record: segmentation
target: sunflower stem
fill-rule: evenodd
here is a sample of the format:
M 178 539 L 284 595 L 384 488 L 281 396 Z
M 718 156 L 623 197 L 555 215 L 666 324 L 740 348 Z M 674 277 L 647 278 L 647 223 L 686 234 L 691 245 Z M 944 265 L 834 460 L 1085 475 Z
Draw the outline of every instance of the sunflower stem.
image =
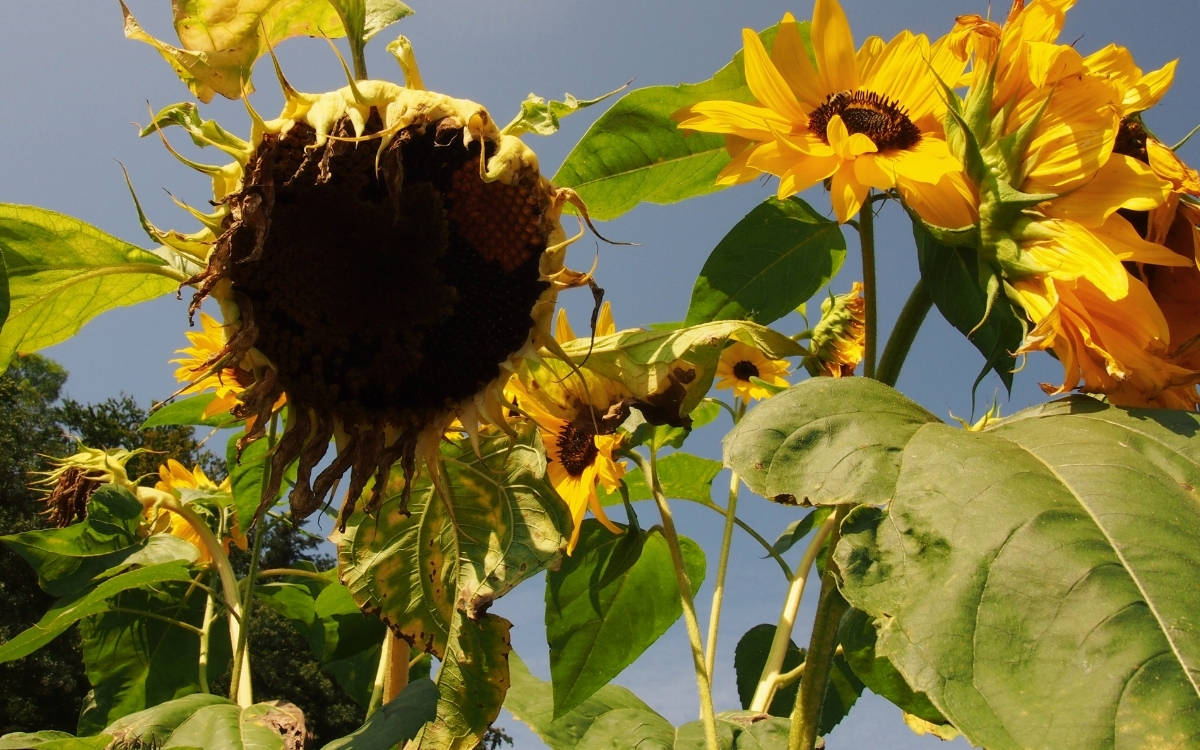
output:
M 714 673 L 719 624 L 722 609 L 724 589 L 731 549 L 733 532 L 736 524 L 736 514 L 740 481 L 736 472 L 731 471 L 724 525 L 717 573 L 714 585 L 705 648 L 705 672 L 711 677 Z M 738 423 L 746 408 L 745 401 L 738 398 L 735 409 L 732 413 L 734 425 Z
M 384 704 L 384 692 L 395 643 L 390 629 L 385 633 L 381 648 L 381 652 L 375 676 L 373 681 L 372 690 L 366 710 L 365 716 L 368 718 Z
M 863 375 L 870 378 L 875 378 L 877 336 L 877 310 L 876 271 L 874 237 L 874 198 L 869 196 L 859 214 L 858 230 L 860 235 L 863 287 L 865 330 L 865 338 L 863 364 Z
M 791 579 L 787 595 L 776 628 L 773 640 L 750 706 L 749 710 L 760 713 L 766 713 L 777 690 L 783 682 L 782 668 L 810 571 L 826 540 L 832 531 L 836 514 L 831 514 L 816 531 L 805 552 L 800 563 Z
M 808 649 L 806 653 L 804 673 L 791 716 L 788 750 L 813 750 L 837 644 L 837 635 L 840 624 L 849 606 L 838 590 L 832 571 L 826 570 L 822 577 L 821 588 Z M 838 505 L 831 519 L 828 543 L 831 549 L 836 545 L 840 536 L 840 525 L 853 505 Z
M 647 480 L 661 517 L 664 537 L 668 544 L 678 588 L 687 632 L 691 649 L 698 690 L 700 706 L 700 716 L 705 732 L 707 750 L 718 750 L 719 746 L 713 704 L 710 674 L 706 671 L 704 649 L 701 639 L 701 633 L 695 609 L 691 583 L 684 567 L 681 548 L 671 512 L 657 474 L 656 451 L 651 447 L 648 462 L 641 454 L 634 452 L 629 453 L 638 464 Z
M 210 693 L 208 681 L 208 667 L 210 652 L 210 643 L 211 627 L 216 618 L 215 607 L 215 597 L 212 592 L 206 592 L 205 608 L 200 630 L 199 639 L 197 678 L 199 693 Z
M 932 305 L 932 299 L 922 279 L 918 278 L 898 317 L 882 353 L 875 374 L 876 379 L 888 385 L 894 386 L 914 340 Z
M 394 700 L 407 685 L 409 681 L 409 661 L 410 649 L 407 643 L 389 628 L 387 635 L 391 643 L 391 651 L 386 674 L 383 699 L 384 703 Z

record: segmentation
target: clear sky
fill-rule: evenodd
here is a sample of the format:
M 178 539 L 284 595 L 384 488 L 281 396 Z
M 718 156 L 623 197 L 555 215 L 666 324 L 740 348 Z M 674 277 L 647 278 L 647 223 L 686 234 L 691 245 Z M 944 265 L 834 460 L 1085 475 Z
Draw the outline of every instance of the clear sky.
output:
M 0 3 L 0 201 L 32 204 L 75 215 L 133 243 L 146 244 L 116 162 L 125 163 L 151 220 L 161 227 L 195 228 L 163 190 L 202 207 L 210 195 L 206 180 L 171 159 L 155 138 L 138 140 L 133 122 L 146 123 L 148 110 L 191 97 L 151 47 L 124 39 L 117 2 L 50 0 L 28 3 Z M 704 80 L 740 47 L 740 28 L 771 26 L 787 10 L 807 19 L 812 6 L 767 0 L 745 3 L 611 0 L 603 3 L 562 0 L 411 0 L 416 13 L 367 47 L 371 75 L 397 80 L 400 72 L 382 46 L 399 32 L 412 39 L 427 87 L 483 103 L 501 123 L 509 119 L 528 92 L 559 98 L 565 90 L 586 99 L 633 79 L 636 86 Z M 643 206 L 599 229 L 610 238 L 638 242 L 637 247 L 613 247 L 586 239 L 573 247 L 569 265 L 585 269 L 599 253 L 598 279 L 613 302 L 618 328 L 683 318 L 696 275 L 710 250 L 734 223 L 775 189 L 765 180 L 676 206 Z M 123 390 L 146 403 L 175 391 L 171 353 L 185 343 L 186 303 L 169 298 L 104 314 L 72 341 L 46 351 L 72 372 L 65 391 L 77 400 L 99 400 Z M 1146 120 L 1167 142 L 1178 140 L 1200 119 L 1200 56 L 1195 49 L 1200 7 L 1196 0 L 1080 0 L 1061 39 L 1087 53 L 1114 41 L 1128 46 L 1146 71 L 1181 57 L 1174 88 Z M 976 351 L 934 313 L 918 338 L 899 382 L 900 389 L 943 418 L 971 413 L 970 384 L 982 361 Z M 717 669 L 718 710 L 736 708 L 731 653 L 739 635 L 757 623 L 775 621 L 786 585 L 774 564 L 760 559 L 745 536 L 737 539 Z M 678 627 L 617 679 L 677 724 L 696 718 L 695 688 L 682 631 Z M 960 13 L 987 13 L 986 0 L 842 0 L 858 42 L 872 34 L 889 38 L 903 28 L 940 36 Z M 881 327 L 885 334 L 917 275 L 908 221 L 890 206 L 878 227 Z M 865 697 L 830 739 L 830 747 L 946 747 L 911 735 L 887 703 Z M 493 611 L 514 619 L 513 645 L 536 672 L 547 677 L 545 638 L 540 618 L 541 583 L 532 581 L 498 602 Z M 298 90 L 321 91 L 345 85 L 339 67 L 323 41 L 297 39 L 278 48 L 285 72 Z M 1044 400 L 1036 383 L 1060 376 L 1058 364 L 1044 354 L 1030 360 L 1009 397 L 992 377 L 978 391 L 985 402 L 997 392 L 1005 414 Z M 545 174 L 551 174 L 600 110 L 593 109 L 566 120 L 559 135 L 526 138 L 539 153 Z M 772 539 L 797 513 L 749 496 L 741 504 L 750 522 Z M 714 569 L 721 519 L 680 509 L 680 529 L 710 550 L 710 569 Z M 172 39 L 167 0 L 127 0 L 143 25 L 162 39 Z M 201 112 L 244 136 L 248 126 L 239 103 L 216 101 Z M 282 101 L 269 69 L 261 69 L 253 105 L 270 118 Z M 718 424 L 688 445 L 694 451 L 719 458 L 718 440 L 729 424 Z M 580 329 L 590 306 L 590 294 L 580 292 L 562 297 Z M 859 275 L 853 251 L 832 288 L 843 293 Z M 510 717 L 500 718 L 524 749 L 540 745 Z M 1200 163 L 1200 143 L 1190 143 L 1180 153 L 1193 164 Z M 828 213 L 828 198 L 813 190 L 805 196 L 820 211 Z M 175 146 L 194 156 L 182 134 L 171 134 Z M 1008 6 L 1000 0 L 992 15 L 1002 18 Z M 710 591 L 706 585 L 699 599 L 705 612 Z

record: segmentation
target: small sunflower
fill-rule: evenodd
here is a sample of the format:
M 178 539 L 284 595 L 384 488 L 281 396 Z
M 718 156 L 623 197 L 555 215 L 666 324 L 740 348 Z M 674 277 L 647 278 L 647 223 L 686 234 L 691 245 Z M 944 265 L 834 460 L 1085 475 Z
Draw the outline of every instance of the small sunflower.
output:
M 704 101 L 681 113 L 680 127 L 707 132 L 730 134 L 733 160 L 718 177 L 718 184 L 737 184 L 767 173 L 780 177 L 778 196 L 782 199 L 828 178 L 834 210 L 839 221 L 846 222 L 857 213 L 871 188 L 934 193 L 926 201 L 937 205 L 936 193 L 956 189 L 942 178 L 962 168 L 945 140 L 941 122 L 946 110 L 943 82 L 957 82 L 966 63 L 942 41 L 931 45 L 927 37 L 904 31 L 887 43 L 877 37 L 868 38 L 855 54 L 850 26 L 837 0 L 816 0 L 812 23 L 813 59 L 807 52 L 794 16 L 784 15 L 769 55 L 755 31 L 743 29 L 745 77 L 756 102 Z
M 218 211 L 204 270 L 189 281 L 197 288 L 190 311 L 212 296 L 221 306 L 228 336 L 214 354 L 208 350 L 218 342 L 204 320 L 206 341 L 194 340 L 194 361 L 207 354 L 191 387 L 216 384 L 223 407 L 236 397 L 235 416 L 249 418 L 243 444 L 261 437 L 269 416 L 286 395 L 287 420 L 271 458 L 270 484 L 264 488 L 264 503 L 275 496 L 288 464 L 299 460 L 290 499 L 293 515 L 300 519 L 319 507 L 344 473 L 351 475 L 342 519 L 372 478 L 379 489 L 397 461 L 410 479 L 420 462 L 436 469 L 438 441 L 455 418 L 466 427 L 503 420 L 502 388 L 517 363 L 547 339 L 556 292 L 586 278 L 562 267 L 567 242 L 559 222 L 563 201 L 575 199 L 540 176 L 536 156 L 518 138 L 502 135 L 482 105 L 379 80 L 360 80 L 324 95 L 299 93 L 283 82 L 286 103 L 279 119 L 256 122 L 249 143 L 224 147 L 236 162 L 211 170 Z M 337 458 L 316 473 L 331 439 L 337 442 Z
M 757 348 L 733 339 L 722 351 L 717 364 L 715 387 L 719 389 L 732 389 L 735 397 L 747 402 L 766 398 L 772 395 L 775 388 L 786 388 L 788 384 L 787 377 L 789 366 L 786 361 L 768 358 Z
M 86 518 L 86 506 L 93 493 L 103 484 L 114 484 L 133 492 L 137 488 L 126 472 L 127 462 L 143 451 L 129 451 L 124 449 L 108 450 L 94 449 L 81 445 L 79 451 L 67 457 L 50 459 L 51 469 L 40 473 L 41 477 L 30 486 L 47 492 L 44 499 L 46 519 L 52 526 L 63 528 Z
M 227 328 L 207 313 L 200 312 L 201 331 L 185 333 L 191 345 L 176 351 L 181 357 L 170 361 L 178 366 L 174 374 L 177 381 L 187 385 L 178 394 L 192 394 L 215 390 L 215 397 L 204 409 L 202 417 L 207 419 L 220 414 L 237 413 L 241 401 L 240 396 L 246 388 L 254 383 L 254 365 L 248 356 L 245 361 L 235 366 L 214 367 L 214 363 L 228 358 L 222 355 L 228 343 Z M 282 394 L 274 410 L 281 408 L 285 400 Z
M 152 493 L 140 492 L 139 496 L 145 508 L 145 516 L 153 533 L 167 533 L 190 543 L 198 549 L 197 563 L 201 565 L 212 563 L 212 557 L 195 528 L 184 517 L 158 506 Z M 174 459 L 169 460 L 158 469 L 158 480 L 153 489 L 158 491 L 178 495 L 180 490 L 199 490 L 214 493 L 231 493 L 230 481 L 228 477 L 218 484 L 209 479 L 199 465 L 190 470 Z M 222 542 L 227 551 L 231 541 L 243 550 L 247 549 L 248 542 L 235 519 L 222 538 Z
M 864 356 L 866 335 L 865 312 L 865 302 L 862 296 L 863 287 L 861 282 L 855 281 L 847 294 L 831 296 L 821 304 L 822 315 L 811 337 L 811 355 L 805 358 L 804 363 L 810 374 L 837 377 L 851 377 Z

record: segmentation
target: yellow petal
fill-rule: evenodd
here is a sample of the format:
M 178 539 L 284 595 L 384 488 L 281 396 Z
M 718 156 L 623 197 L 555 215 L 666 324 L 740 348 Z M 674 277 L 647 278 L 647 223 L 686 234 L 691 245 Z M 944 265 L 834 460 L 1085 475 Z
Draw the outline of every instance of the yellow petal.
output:
M 847 19 L 837 0 L 816 0 L 812 22 L 812 39 L 817 65 L 822 81 L 822 89 L 830 93 L 856 90 L 859 86 L 852 32 Z
M 1070 219 L 1086 226 L 1097 227 L 1120 208 L 1138 211 L 1148 211 L 1162 204 L 1169 193 L 1170 185 L 1158 177 L 1150 166 L 1132 157 L 1120 154 L 1113 154 L 1088 183 L 1060 197 L 1043 204 L 1045 214 L 1059 218 Z
M 870 187 L 857 181 L 853 176 L 853 164 L 845 163 L 832 175 L 831 186 L 831 199 L 835 213 L 840 223 L 845 223 L 858 213 L 869 192 Z
M 808 114 L 800 105 L 787 82 L 775 67 L 757 34 L 752 29 L 744 29 L 743 34 L 745 75 L 748 87 L 761 104 L 777 113 L 791 122 L 807 122 Z
M 773 129 L 789 129 L 792 123 L 773 110 L 761 106 L 739 102 L 714 100 L 697 103 L 691 107 L 678 113 L 680 117 L 678 125 L 681 128 L 706 132 L 735 134 L 751 140 L 761 141 L 770 139 Z
M 845 160 L 852 160 L 861 154 L 878 152 L 877 147 L 866 134 L 860 133 L 850 134 L 840 115 L 835 115 L 829 120 L 826 130 L 826 137 L 835 154 Z
M 811 59 L 804 43 L 794 16 L 790 13 L 786 13 L 780 23 L 771 51 L 771 57 L 780 73 L 786 81 L 804 109 L 809 112 L 820 106 L 831 92 L 822 89 L 820 76 Z

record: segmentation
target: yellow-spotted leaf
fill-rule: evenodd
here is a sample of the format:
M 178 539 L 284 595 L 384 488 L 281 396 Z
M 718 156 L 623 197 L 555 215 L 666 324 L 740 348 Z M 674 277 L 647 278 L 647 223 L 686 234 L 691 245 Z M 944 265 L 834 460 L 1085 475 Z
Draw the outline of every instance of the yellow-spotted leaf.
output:
M 121 240 L 75 218 L 41 208 L 0 203 L 0 251 L 6 271 L 8 314 L 0 331 L 0 369 L 5 367 L 16 352 L 34 351 L 71 338 L 90 318 L 115 307 L 139 303 L 175 291 L 185 277 L 160 257 Z
M 445 496 L 423 476 L 415 481 L 405 508 L 402 489 L 392 487 L 376 513 L 355 512 L 339 545 L 339 573 L 360 606 L 375 613 L 414 642 L 415 646 L 443 657 L 456 609 L 470 618 L 480 617 L 493 600 L 560 557 L 570 524 L 565 507 L 545 479 L 545 461 L 540 439 L 531 431 L 515 442 L 503 437 L 483 441 L 477 456 L 466 441 L 446 444 L 442 458 L 445 471 Z

